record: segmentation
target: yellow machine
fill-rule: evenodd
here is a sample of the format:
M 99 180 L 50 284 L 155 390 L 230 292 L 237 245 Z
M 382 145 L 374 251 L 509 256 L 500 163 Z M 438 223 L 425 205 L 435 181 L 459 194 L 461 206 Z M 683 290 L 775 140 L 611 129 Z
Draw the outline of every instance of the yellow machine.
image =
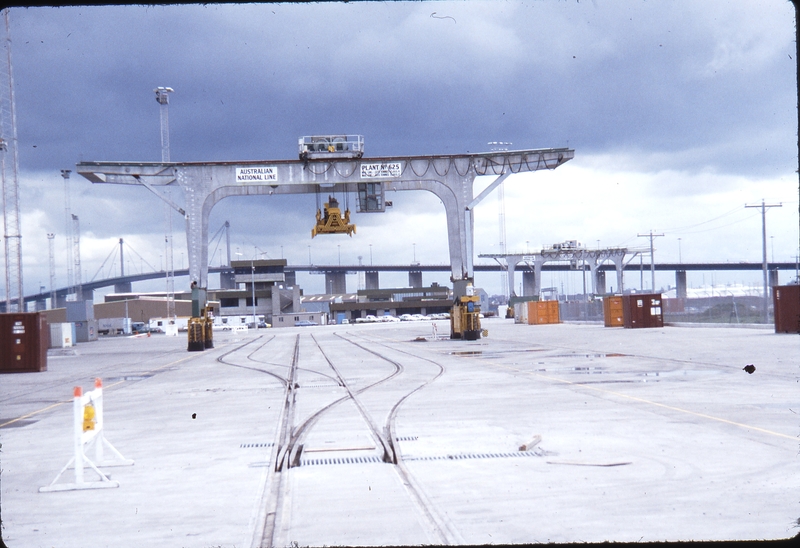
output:
M 312 238 L 319 234 L 336 234 L 345 233 L 351 236 L 356 232 L 356 226 L 350 223 L 350 213 L 349 209 L 346 210 L 343 218 L 338 202 L 335 197 L 329 195 L 329 202 L 324 204 L 324 216 L 318 209 L 316 215 L 316 224 L 312 231 Z
M 476 295 L 466 295 L 457 298 L 451 310 L 451 339 L 476 340 L 481 337 L 480 310 L 480 297 Z M 468 286 L 468 293 L 471 293 L 471 286 Z
M 203 351 L 205 348 L 205 318 L 199 317 L 193 317 L 189 319 L 187 327 L 188 329 L 188 351 Z
M 202 351 L 209 348 L 213 348 L 213 319 L 208 308 L 203 308 L 200 316 L 190 318 L 187 325 L 188 331 L 188 351 Z
M 207 303 L 206 290 L 198 287 L 196 282 L 193 281 L 191 285 L 192 295 L 192 317 L 189 319 L 187 327 L 188 335 L 188 351 L 202 351 L 208 348 L 213 348 L 213 309 Z

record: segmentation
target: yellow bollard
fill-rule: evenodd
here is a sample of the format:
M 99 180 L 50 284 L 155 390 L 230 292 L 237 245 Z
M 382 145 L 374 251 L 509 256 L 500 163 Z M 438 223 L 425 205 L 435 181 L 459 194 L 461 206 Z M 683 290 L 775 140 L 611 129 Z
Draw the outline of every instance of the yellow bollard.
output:
M 88 404 L 84 406 L 83 421 L 83 431 L 94 430 L 96 421 L 95 416 L 95 409 L 92 404 Z

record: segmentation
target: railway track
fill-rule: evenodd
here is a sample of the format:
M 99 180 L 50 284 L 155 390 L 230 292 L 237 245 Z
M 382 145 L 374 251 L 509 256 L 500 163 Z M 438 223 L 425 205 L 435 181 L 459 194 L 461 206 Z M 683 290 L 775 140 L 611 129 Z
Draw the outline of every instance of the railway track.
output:
M 445 373 L 444 366 L 433 360 L 394 348 L 378 340 L 362 336 L 357 339 L 339 334 L 324 339 L 311 333 L 295 336 L 290 353 L 287 345 L 283 360 L 276 359 L 277 349 L 269 346 L 275 338 L 250 340 L 220 356 L 217 360 L 225 365 L 244 368 L 267 374 L 282 384 L 284 391 L 280 418 L 275 430 L 275 437 L 260 502 L 252 546 L 270 547 L 281 545 L 281 539 L 292 526 L 288 500 L 291 495 L 289 478 L 295 468 L 304 466 L 304 450 L 310 434 L 314 432 L 344 404 L 351 404 L 357 410 L 362 430 L 374 443 L 374 449 L 380 462 L 391 466 L 392 473 L 396 474 L 422 521 L 421 525 L 437 544 L 456 544 L 459 538 L 447 521 L 435 509 L 404 464 L 397 442 L 396 421 L 400 409 L 409 399 Z M 332 389 L 330 395 L 313 394 L 313 378 L 329 382 Z M 369 360 L 368 368 L 356 365 Z M 269 352 L 270 360 L 262 357 Z

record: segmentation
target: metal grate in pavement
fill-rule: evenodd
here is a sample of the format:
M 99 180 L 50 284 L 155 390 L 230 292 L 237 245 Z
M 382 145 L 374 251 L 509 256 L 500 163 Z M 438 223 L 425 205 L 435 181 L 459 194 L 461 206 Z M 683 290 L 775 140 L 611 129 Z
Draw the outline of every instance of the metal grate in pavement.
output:
M 375 456 L 354 456 L 350 457 L 325 458 L 311 459 L 301 459 L 300 464 L 304 466 L 333 465 L 340 464 L 382 463 L 383 463 L 383 460 Z
M 453 455 L 423 456 L 411 456 L 403 457 L 403 461 L 421 461 L 444 460 L 457 460 L 480 459 L 505 458 L 536 457 L 543 456 L 533 452 L 519 451 L 521 452 L 501 453 L 472 453 Z

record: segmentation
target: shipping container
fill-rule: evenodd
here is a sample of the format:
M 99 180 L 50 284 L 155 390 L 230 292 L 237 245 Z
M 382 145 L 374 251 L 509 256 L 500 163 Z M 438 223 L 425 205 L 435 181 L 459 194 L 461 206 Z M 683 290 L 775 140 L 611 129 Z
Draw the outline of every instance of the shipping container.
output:
M 604 322 L 605 327 L 620 327 L 624 326 L 623 307 L 623 296 L 607 296 L 603 298 Z
M 50 334 L 50 348 L 64 348 L 74 346 L 76 340 L 75 325 L 74 323 L 69 322 L 67 323 L 57 323 L 49 324 Z
M 533 301 L 527 303 L 527 323 L 530 325 L 551 324 L 560 323 L 559 305 L 558 301 Z
M 80 301 L 70 301 L 66 302 L 66 320 L 69 322 L 77 322 L 95 319 L 93 301 L 89 300 L 82 300 Z
M 528 302 L 517 302 L 514 306 L 514 317 L 515 323 L 528 324 Z
M 87 320 L 74 322 L 76 334 L 75 342 L 92 342 L 98 340 L 98 320 L 90 319 L 92 320 Z
M 623 322 L 625 328 L 642 328 L 663 327 L 663 315 L 662 298 L 661 294 L 632 294 L 623 296 Z
M 44 315 L 39 313 L 9 313 L 0 315 L 0 373 L 42 372 L 47 370 L 47 353 L 50 343 L 50 335 L 49 328 Z
M 784 286 L 773 286 L 774 321 L 776 333 L 800 333 L 800 285 L 788 285 Z

